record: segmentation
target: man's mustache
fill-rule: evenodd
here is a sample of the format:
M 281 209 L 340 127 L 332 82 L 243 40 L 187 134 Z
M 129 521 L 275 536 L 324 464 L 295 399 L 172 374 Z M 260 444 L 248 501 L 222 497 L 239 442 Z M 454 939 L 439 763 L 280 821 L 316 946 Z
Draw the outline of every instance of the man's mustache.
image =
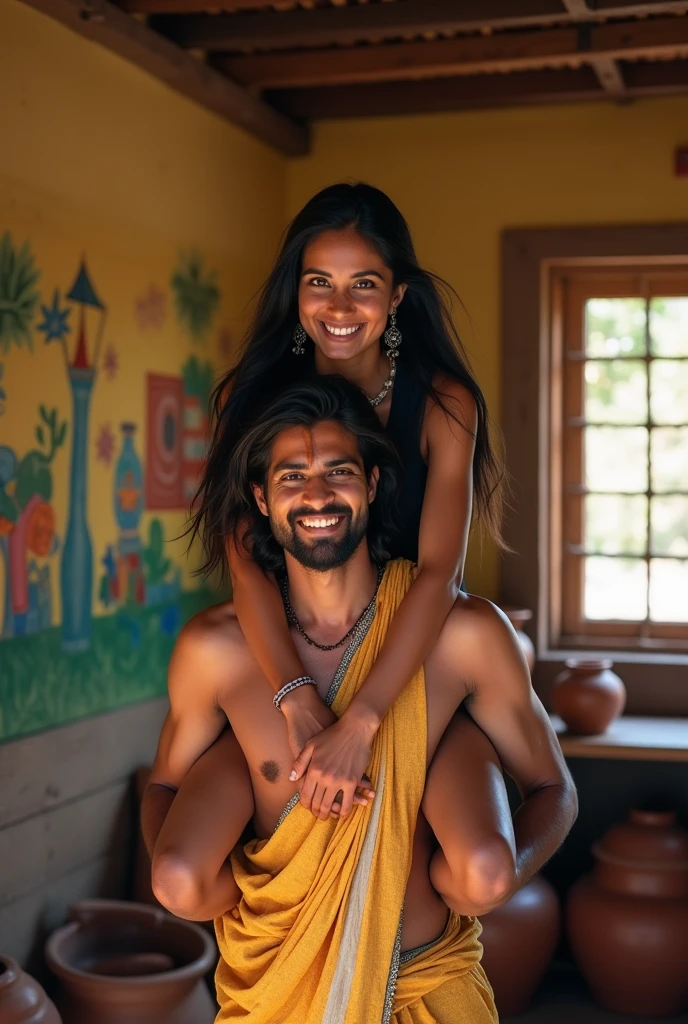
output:
M 290 511 L 287 515 L 287 520 L 292 529 L 294 528 L 298 519 L 309 517 L 316 517 L 325 518 L 333 516 L 345 516 L 351 519 L 352 511 L 348 506 L 334 503 L 318 510 L 304 506 Z

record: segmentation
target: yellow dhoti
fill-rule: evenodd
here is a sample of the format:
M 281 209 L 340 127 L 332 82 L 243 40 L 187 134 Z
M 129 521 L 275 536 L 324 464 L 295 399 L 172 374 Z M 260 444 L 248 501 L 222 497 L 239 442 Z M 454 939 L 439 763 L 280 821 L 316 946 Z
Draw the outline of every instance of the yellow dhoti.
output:
M 377 797 L 365 808 L 357 807 L 346 820 L 321 822 L 292 800 L 269 840 L 253 840 L 232 852 L 231 865 L 243 897 L 236 909 L 215 922 L 221 957 L 217 972 L 218 1022 L 240 1019 L 255 1024 L 491 1024 L 497 1019 L 491 992 L 480 965 L 480 924 L 473 919 L 451 916 L 444 933 L 431 947 L 403 964 L 400 955 L 401 914 L 411 860 L 416 820 L 424 788 L 427 734 L 425 680 L 421 669 L 389 711 L 375 737 L 369 771 Z M 341 715 L 367 675 L 384 641 L 391 619 L 412 582 L 415 567 L 401 559 L 388 565 L 379 589 L 374 611 L 353 638 L 327 697 L 337 715 Z

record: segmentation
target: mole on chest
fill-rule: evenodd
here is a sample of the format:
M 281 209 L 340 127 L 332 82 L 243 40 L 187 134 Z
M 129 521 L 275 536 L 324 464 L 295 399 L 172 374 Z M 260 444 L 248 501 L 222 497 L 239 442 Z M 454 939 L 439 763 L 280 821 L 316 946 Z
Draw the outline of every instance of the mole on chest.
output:
M 274 783 L 280 780 L 282 773 L 280 766 L 275 760 L 265 760 L 260 763 L 259 770 L 261 775 L 267 782 Z

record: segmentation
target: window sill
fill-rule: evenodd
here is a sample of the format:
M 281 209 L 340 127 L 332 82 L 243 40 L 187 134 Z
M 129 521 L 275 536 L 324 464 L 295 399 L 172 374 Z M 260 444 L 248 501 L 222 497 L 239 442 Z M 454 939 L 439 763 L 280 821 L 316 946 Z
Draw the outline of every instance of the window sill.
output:
M 611 658 L 615 664 L 662 665 L 688 667 L 688 654 L 679 652 L 640 650 L 614 650 L 604 646 L 587 643 L 578 647 L 548 648 L 537 655 L 537 661 L 563 663 L 570 658 Z
M 566 757 L 681 762 L 688 762 L 688 718 L 657 718 L 634 716 L 623 716 L 615 721 L 604 734 L 596 736 L 575 736 L 567 733 L 565 724 L 557 715 L 551 715 L 550 719 L 559 739 L 562 751 Z

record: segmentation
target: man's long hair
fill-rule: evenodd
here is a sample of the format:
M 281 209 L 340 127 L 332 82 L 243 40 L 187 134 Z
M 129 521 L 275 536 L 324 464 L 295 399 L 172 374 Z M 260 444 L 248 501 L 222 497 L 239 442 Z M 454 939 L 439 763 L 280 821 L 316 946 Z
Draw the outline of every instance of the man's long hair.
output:
M 217 566 L 227 571 L 226 542 L 233 536 L 265 571 L 279 571 L 285 569 L 284 553 L 272 534 L 269 521 L 258 509 L 251 485 L 266 486 L 273 444 L 283 430 L 295 426 L 310 428 L 321 422 L 334 421 L 355 435 L 367 479 L 376 465 L 379 471 L 376 497 L 369 507 L 368 546 L 372 561 L 381 565 L 388 559 L 390 542 L 398 528 L 397 501 L 401 467 L 397 453 L 364 393 L 342 377 L 324 375 L 290 387 L 266 406 L 236 445 L 229 461 L 222 469 L 222 479 L 217 481 L 217 492 L 223 495 L 212 518 L 207 513 L 201 520 L 198 531 L 204 547 L 206 560 L 200 571 L 204 573 Z

